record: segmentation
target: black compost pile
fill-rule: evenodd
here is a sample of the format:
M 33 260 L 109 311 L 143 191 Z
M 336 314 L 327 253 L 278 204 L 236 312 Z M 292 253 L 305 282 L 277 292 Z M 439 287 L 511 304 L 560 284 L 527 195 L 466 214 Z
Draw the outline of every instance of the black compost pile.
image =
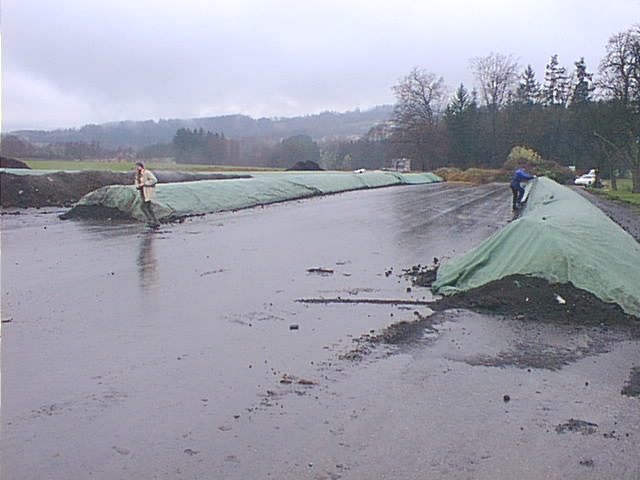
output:
M 640 319 L 625 313 L 619 305 L 612 303 L 606 303 L 591 293 L 577 288 L 571 284 L 552 284 L 544 279 L 520 275 L 512 275 L 486 284 L 480 287 L 448 296 L 434 302 L 432 309 L 437 310 L 462 308 L 483 313 L 497 314 L 519 319 L 600 325 L 613 324 L 630 324 L 636 328 L 640 327 Z

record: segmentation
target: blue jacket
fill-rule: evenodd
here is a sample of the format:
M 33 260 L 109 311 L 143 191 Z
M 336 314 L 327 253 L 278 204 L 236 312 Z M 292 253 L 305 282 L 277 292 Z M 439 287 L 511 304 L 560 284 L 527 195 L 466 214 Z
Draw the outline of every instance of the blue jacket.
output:
M 528 174 L 524 169 L 519 168 L 515 171 L 511 181 L 511 186 L 516 188 L 519 187 L 521 181 L 525 181 L 530 180 L 534 178 L 533 176 Z

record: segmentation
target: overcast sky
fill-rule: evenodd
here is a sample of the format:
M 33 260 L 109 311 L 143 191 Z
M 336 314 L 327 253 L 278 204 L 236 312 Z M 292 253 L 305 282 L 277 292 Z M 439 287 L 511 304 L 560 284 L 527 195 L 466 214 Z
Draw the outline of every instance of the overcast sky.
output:
M 571 69 L 574 61 L 583 55 L 591 72 L 597 70 L 608 37 L 640 21 L 640 0 L 546 0 L 528 1 L 486 0 L 166 0 L 2 0 L 2 130 L 29 128 L 56 128 L 111 121 L 190 117 L 243 113 L 255 116 L 290 116 L 330 110 L 344 111 L 394 102 L 391 87 L 416 65 L 443 77 L 452 92 L 460 82 L 472 87 L 473 79 L 469 58 L 496 52 L 514 55 L 523 66 L 530 62 L 541 81 L 549 55 L 558 52 L 561 64 Z

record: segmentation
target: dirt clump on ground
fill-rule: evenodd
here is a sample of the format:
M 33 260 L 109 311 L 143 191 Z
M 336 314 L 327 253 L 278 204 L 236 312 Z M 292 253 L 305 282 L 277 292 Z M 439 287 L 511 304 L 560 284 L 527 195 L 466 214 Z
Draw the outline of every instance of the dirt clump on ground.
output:
M 565 433 L 569 432 L 574 433 L 580 433 L 584 435 L 590 435 L 596 433 L 598 428 L 597 424 L 583 420 L 570 418 L 567 422 L 557 425 L 555 429 L 557 433 Z
M 35 208 L 56 206 L 61 207 L 67 207 L 72 205 L 89 192 L 108 185 L 133 185 L 133 172 L 96 171 L 59 172 L 37 175 L 18 175 L 0 171 L 1 203 L 2 207 Z M 238 178 L 252 178 L 248 175 L 235 175 L 212 173 L 164 172 L 155 172 L 159 183 L 181 182 L 203 180 L 214 180 Z
M 640 367 L 635 367 L 631 369 L 629 378 L 626 382 L 621 392 L 624 395 L 631 397 L 640 397 Z
M 432 266 L 423 266 L 419 264 L 407 269 L 403 269 L 403 275 L 411 281 L 414 286 L 418 286 L 430 288 L 436 279 L 439 266 L 439 259 L 434 257 Z
M 571 284 L 552 284 L 544 279 L 521 275 L 511 275 L 477 288 L 444 297 L 434 302 L 431 308 L 435 310 L 462 308 L 478 312 L 510 316 L 515 319 L 572 323 L 579 323 L 585 325 L 597 325 L 628 324 L 634 327 L 634 336 L 640 336 L 640 319 L 625 313 L 619 305 L 612 303 L 606 303 L 591 293 L 577 288 Z
M 0 156 L 0 168 L 24 169 L 31 169 L 25 162 L 15 159 L 7 157 Z

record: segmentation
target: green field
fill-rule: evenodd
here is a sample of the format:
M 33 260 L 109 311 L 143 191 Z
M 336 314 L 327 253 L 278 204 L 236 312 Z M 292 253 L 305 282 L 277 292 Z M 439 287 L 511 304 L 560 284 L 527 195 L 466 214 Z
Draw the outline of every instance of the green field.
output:
M 640 193 L 632 193 L 632 183 L 631 179 L 618 179 L 617 184 L 618 190 L 614 191 L 609 188 L 609 181 L 604 181 L 605 188 L 598 192 L 609 198 L 640 206 Z
M 98 160 L 90 161 L 86 160 L 82 161 L 64 160 L 45 160 L 24 158 L 20 160 L 24 160 L 32 169 L 49 170 L 97 170 L 128 171 L 134 169 L 135 161 Z M 205 172 L 228 171 L 277 171 L 281 169 L 269 168 L 234 166 L 211 165 L 179 164 L 172 160 L 159 160 L 155 161 L 144 162 L 146 167 L 152 170 L 204 171 Z

